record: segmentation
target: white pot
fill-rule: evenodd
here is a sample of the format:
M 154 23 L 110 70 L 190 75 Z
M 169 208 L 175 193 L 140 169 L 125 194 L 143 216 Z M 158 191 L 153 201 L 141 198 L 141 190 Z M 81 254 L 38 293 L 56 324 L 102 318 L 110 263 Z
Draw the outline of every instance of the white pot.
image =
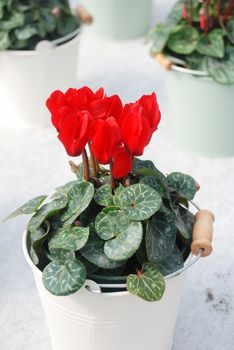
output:
M 27 232 L 25 231 L 23 238 L 23 249 L 25 257 L 33 272 L 35 280 L 40 296 L 50 332 L 53 350 L 141 350 L 147 347 L 147 349 L 166 350 L 170 350 L 172 345 L 174 328 L 180 303 L 182 287 L 185 279 L 185 275 L 184 271 L 195 262 L 198 258 L 192 259 L 188 265 L 180 271 L 171 275 L 166 278 L 166 290 L 161 302 L 147 302 L 126 292 L 100 293 L 100 286 L 93 281 L 87 280 L 84 287 L 74 294 L 63 297 L 53 296 L 46 290 L 42 282 L 42 273 L 33 263 L 28 253 L 27 240 Z
M 77 83 L 77 71 L 78 51 L 80 39 L 80 35 L 76 33 L 75 37 L 63 44 L 56 46 L 59 40 L 64 42 L 67 37 L 62 38 L 53 42 L 43 41 L 38 44 L 35 50 L 21 51 L 22 50 L 14 51 L 9 50 L 0 52 L 0 97 L 1 109 L 4 113 L 1 123 L 16 125 L 41 126 L 48 126 L 51 124 L 49 114 L 45 106 L 45 102 L 51 92 L 57 89 L 65 90 L 71 87 L 75 87 Z M 4 118 L 7 114 L 8 118 Z
M 233 136 L 234 124 L 234 119 L 233 115 L 234 105 L 233 99 L 234 95 L 234 85 L 222 85 L 215 82 L 203 72 L 190 70 L 173 65 L 172 70 L 167 73 L 167 85 L 168 105 L 170 121 L 170 137 L 177 146 L 182 149 L 210 157 L 234 156 L 234 140 Z

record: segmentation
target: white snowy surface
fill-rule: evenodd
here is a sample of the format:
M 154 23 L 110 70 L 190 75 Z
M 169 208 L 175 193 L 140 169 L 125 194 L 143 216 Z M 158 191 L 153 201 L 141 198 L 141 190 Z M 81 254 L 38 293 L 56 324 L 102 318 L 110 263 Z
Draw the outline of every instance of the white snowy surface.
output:
M 79 86 L 86 85 L 96 88 L 103 85 L 109 94 L 118 92 L 125 102 L 137 99 L 141 94 L 156 91 L 162 112 L 162 122 L 146 152 L 144 157 L 153 159 L 163 172 L 180 171 L 191 174 L 202 186 L 196 200 L 202 207 L 212 209 L 216 215 L 214 242 L 214 251 L 211 257 L 201 260 L 188 272 L 174 338 L 174 350 L 234 350 L 234 276 L 233 272 L 234 258 L 233 250 L 234 242 L 233 226 L 234 206 L 234 158 L 218 159 L 209 159 L 192 155 L 179 151 L 172 145 L 167 137 L 169 123 L 166 106 L 165 74 L 161 69 L 148 55 L 148 48 L 141 39 L 127 42 L 110 42 L 94 39 L 87 32 L 83 34 L 79 66 Z M 0 219 L 4 218 L 11 211 L 35 195 L 51 193 L 52 189 L 73 178 L 67 165 L 67 157 L 63 148 L 56 138 L 55 129 L 6 128 L 0 121 Z M 26 263 L 22 253 L 21 244 L 22 232 L 28 218 L 19 218 L 1 225 L 0 242 L 0 350 L 51 350 L 48 332 L 37 292 L 34 283 L 32 273 Z M 156 7 L 155 20 L 163 18 L 173 1 L 155 1 Z M 1 111 L 1 121 L 9 117 L 6 111 Z

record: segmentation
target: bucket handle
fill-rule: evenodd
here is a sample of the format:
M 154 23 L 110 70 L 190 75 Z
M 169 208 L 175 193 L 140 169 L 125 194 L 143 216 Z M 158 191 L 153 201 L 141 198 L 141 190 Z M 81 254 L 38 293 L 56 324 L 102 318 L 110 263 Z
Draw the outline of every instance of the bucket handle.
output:
M 195 216 L 195 221 L 192 234 L 192 238 L 191 251 L 193 255 L 192 259 L 182 268 L 164 277 L 165 281 L 179 275 L 185 271 L 193 265 L 202 257 L 206 257 L 210 255 L 212 251 L 213 226 L 215 220 L 215 216 L 211 211 L 207 210 L 200 209 L 198 205 L 192 201 L 189 202 L 198 210 Z M 90 292 L 95 293 L 102 293 L 101 288 L 112 289 L 116 289 L 120 288 L 123 289 L 127 289 L 126 284 L 97 284 L 99 288 L 94 288 L 87 284 L 85 288 Z
M 154 58 L 158 61 L 158 62 L 165 70 L 169 71 L 171 70 L 176 71 L 187 74 L 190 74 L 198 76 L 208 77 L 209 75 L 207 72 L 196 70 L 189 69 L 185 67 L 176 65 L 173 61 L 173 59 L 171 59 L 165 55 L 161 53 L 157 53 Z M 185 65 L 186 64 L 185 62 L 181 60 L 181 64 Z

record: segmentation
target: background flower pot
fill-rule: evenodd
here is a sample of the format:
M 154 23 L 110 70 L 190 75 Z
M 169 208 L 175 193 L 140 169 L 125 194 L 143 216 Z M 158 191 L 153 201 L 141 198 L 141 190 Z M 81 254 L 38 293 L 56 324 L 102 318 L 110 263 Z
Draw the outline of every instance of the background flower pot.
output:
M 50 125 L 50 119 L 49 114 L 45 106 L 46 99 L 51 92 L 56 89 L 64 90 L 71 86 L 75 86 L 77 74 L 77 64 L 80 35 L 78 31 L 73 33 L 72 39 L 68 41 L 68 37 L 60 38 L 61 45 L 57 46 L 58 41 L 53 42 L 43 41 L 38 44 L 35 50 L 31 51 L 6 51 L 0 52 L 0 81 L 1 103 L 3 110 L 5 109 L 12 118 L 5 121 L 9 124 L 20 124 L 48 126 Z
M 171 138 L 180 148 L 211 157 L 220 156 L 229 156 L 234 155 L 234 140 L 233 136 L 234 124 L 233 112 L 234 104 L 233 100 L 234 92 L 234 85 L 223 85 L 216 83 L 207 76 L 190 74 L 199 74 L 199 72 L 176 67 L 181 71 L 175 71 L 172 65 L 172 70 L 167 73 L 167 85 L 168 105 L 170 120 L 170 134 Z
M 100 289 L 99 285 L 92 281 L 87 280 L 85 285 L 90 287 L 88 289 L 84 287 L 74 294 L 64 297 L 58 297 L 51 294 L 46 290 L 42 282 L 42 273 L 33 263 L 28 253 L 27 240 L 27 232 L 25 231 L 23 238 L 23 248 L 25 257 L 33 271 L 34 276 L 46 317 L 51 336 L 52 346 L 53 350 L 75 350 L 78 348 L 84 350 L 109 350 L 130 349 L 141 350 L 147 342 L 147 346 L 160 350 L 170 350 L 173 338 L 173 333 L 177 316 L 185 274 L 181 273 L 175 277 L 166 280 L 166 290 L 165 294 L 160 302 L 146 302 L 141 299 L 126 292 L 99 293 Z
M 94 22 L 92 28 L 89 29 L 94 33 L 101 36 L 113 39 L 130 39 L 144 35 L 148 31 L 150 22 L 150 17 L 152 5 L 152 0 L 83 0 L 84 5 L 88 8 L 94 17 Z

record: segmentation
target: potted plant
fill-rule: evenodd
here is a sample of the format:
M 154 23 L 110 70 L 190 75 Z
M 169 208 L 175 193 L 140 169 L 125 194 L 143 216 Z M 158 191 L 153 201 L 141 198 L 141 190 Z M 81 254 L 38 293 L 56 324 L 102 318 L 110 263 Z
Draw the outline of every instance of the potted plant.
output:
M 212 213 L 206 210 L 201 210 L 194 216 L 188 207 L 199 187 L 191 176 L 176 171 L 166 176 L 156 168 L 152 161 L 139 159 L 157 128 L 161 117 L 155 93 L 142 96 L 138 101 L 124 105 L 116 94 L 107 98 L 102 88 L 95 93 L 87 87 L 77 89 L 69 89 L 66 93 L 56 90 L 47 101 L 47 106 L 52 116 L 52 122 L 57 130 L 59 139 L 64 146 L 68 155 L 72 157 L 82 156 L 83 161 L 77 165 L 71 160 L 70 165 L 76 177 L 73 181 L 58 187 L 50 198 L 44 195 L 32 199 L 10 215 L 8 219 L 21 214 L 33 214 L 24 233 L 23 240 L 23 248 L 25 256 L 32 269 L 45 312 L 50 330 L 53 350 L 95 349 L 99 350 L 132 348 L 141 350 L 147 340 L 148 347 L 160 350 L 170 350 L 184 276 L 184 271 L 200 257 L 209 255 L 212 249 L 211 240 L 214 217 Z M 193 253 L 199 256 L 194 260 L 190 251 L 190 246 Z M 87 156 L 87 146 L 91 157 Z
M 94 22 L 92 28 L 89 30 L 94 34 L 106 38 L 117 40 L 126 40 L 136 38 L 145 35 L 149 29 L 150 25 L 150 18 L 152 7 L 152 0 L 82 0 L 83 4 L 88 8 L 89 8 L 94 17 Z
M 152 43 L 151 53 L 170 71 L 167 75 L 169 113 L 171 117 L 171 136 L 180 147 L 210 156 L 225 156 L 234 154 L 234 145 L 232 131 L 234 127 L 233 113 L 234 75 L 234 4 L 233 0 L 195 1 L 184 1 L 178 0 L 163 25 L 158 23 L 149 34 L 149 39 Z
M 68 0 L 2 0 L 0 6 L 0 79 L 1 101 L 2 108 L 10 112 L 11 118 L 6 121 L 11 124 L 24 123 L 35 125 L 48 125 L 48 113 L 43 103 L 48 95 L 58 86 L 62 89 L 67 89 L 70 85 L 75 83 L 77 75 L 78 46 L 80 41 L 80 27 L 82 19 L 71 11 Z M 87 14 L 84 15 L 87 23 Z

